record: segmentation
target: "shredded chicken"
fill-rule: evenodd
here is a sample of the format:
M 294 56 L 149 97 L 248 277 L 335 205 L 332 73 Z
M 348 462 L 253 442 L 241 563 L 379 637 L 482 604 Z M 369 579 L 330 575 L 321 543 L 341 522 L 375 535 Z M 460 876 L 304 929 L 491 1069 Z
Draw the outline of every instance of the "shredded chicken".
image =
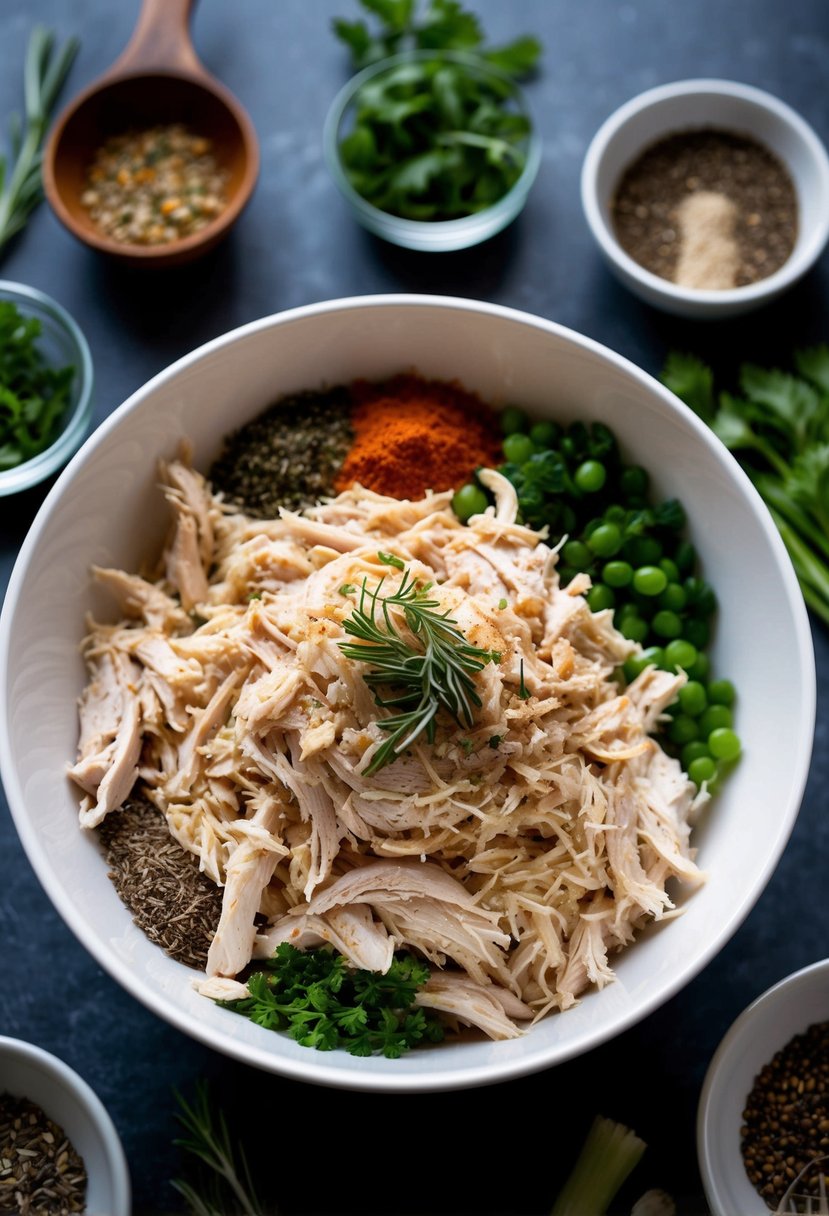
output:
M 243 991 L 232 978 L 285 941 L 304 948 L 328 942 L 354 966 L 385 972 L 396 948 L 412 948 L 431 963 L 432 978 L 417 1000 L 498 1039 L 518 1035 L 521 1022 L 571 1005 L 587 987 L 612 980 L 611 957 L 645 925 L 673 911 L 667 880 L 701 881 L 688 838 L 699 798 L 678 765 L 650 736 L 685 677 L 648 669 L 622 693 L 612 677 L 616 667 L 637 648 L 612 627 L 612 612 L 591 613 L 582 593 L 590 583 L 558 587 L 555 550 L 517 521 L 515 493 L 498 473 L 485 474 L 498 504 L 462 526 L 450 510 L 448 493 L 404 503 L 355 488 L 305 513 L 259 522 L 225 508 L 187 463 L 173 462 L 160 471 L 174 521 L 154 581 L 111 569 L 95 572 L 124 615 L 116 624 L 91 623 L 84 649 L 91 677 L 80 703 L 80 753 L 69 774 L 82 791 L 81 824 L 92 828 L 120 807 L 137 781 L 166 817 L 170 832 L 224 891 L 223 911 L 209 955 L 206 994 Z M 388 737 L 378 724 L 384 716 L 359 664 L 343 656 L 344 626 L 364 586 L 394 592 L 404 575 L 378 558 L 381 551 L 392 552 L 453 618 L 470 643 L 499 655 L 475 676 L 480 705 L 471 729 L 439 716 L 433 743 L 421 737 L 393 762 L 367 777 L 372 758 Z

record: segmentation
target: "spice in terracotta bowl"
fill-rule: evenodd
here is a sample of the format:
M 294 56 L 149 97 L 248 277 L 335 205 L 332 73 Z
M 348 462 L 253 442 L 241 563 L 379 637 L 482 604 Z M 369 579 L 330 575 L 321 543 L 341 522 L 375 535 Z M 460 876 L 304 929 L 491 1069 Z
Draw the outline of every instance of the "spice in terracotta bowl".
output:
M 795 1036 L 761 1069 L 747 1098 L 741 1131 L 741 1150 L 748 1177 L 767 1204 L 775 1210 L 813 1210 L 787 1207 L 791 1200 L 809 1196 L 813 1200 L 821 1196 L 822 1189 L 829 1189 L 829 1021 L 811 1025 L 806 1032 Z
M 747 136 L 714 128 L 674 133 L 647 147 L 622 175 L 610 208 L 616 236 L 624 250 L 647 270 L 682 287 L 703 290 L 725 290 L 746 286 L 768 277 L 783 266 L 793 251 L 798 231 L 798 206 L 795 188 L 788 170 L 767 147 Z
M 226 205 L 226 176 L 216 161 L 210 140 L 192 132 L 182 124 L 169 124 L 140 131 L 131 131 L 110 138 L 98 149 L 89 168 L 87 186 L 81 197 L 81 202 L 100 231 L 115 241 L 126 244 L 155 245 L 167 244 L 197 232 L 217 217 Z
M 48 1213 L 79 1213 L 85 1211 L 87 1179 L 84 1164 L 63 1130 L 37 1105 L 25 1098 L 0 1093 L 0 1212 L 9 1214 Z

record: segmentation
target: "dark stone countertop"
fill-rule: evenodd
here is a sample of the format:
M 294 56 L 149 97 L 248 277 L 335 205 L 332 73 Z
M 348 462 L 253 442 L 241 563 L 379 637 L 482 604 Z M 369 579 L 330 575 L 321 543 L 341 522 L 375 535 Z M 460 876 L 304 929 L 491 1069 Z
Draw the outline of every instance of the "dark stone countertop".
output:
M 578 177 L 585 146 L 602 120 L 623 101 L 649 86 L 690 76 L 724 77 L 759 85 L 791 103 L 829 140 L 829 11 L 824 0 L 698 0 L 681 6 L 677 0 L 527 0 L 511 7 L 489 0 L 475 4 L 493 41 L 531 30 L 543 36 L 547 50 L 543 74 L 527 89 L 544 142 L 543 164 L 524 214 L 510 229 L 484 246 L 451 255 L 419 255 L 384 245 L 357 228 L 324 169 L 320 133 L 328 102 L 347 74 L 345 56 L 328 31 L 332 15 L 355 15 L 352 0 L 242 0 L 235 4 L 202 0 L 193 27 L 201 58 L 248 106 L 262 141 L 262 174 L 254 200 L 229 241 L 205 261 L 159 278 L 121 271 L 74 243 L 44 205 L 0 265 L 1 277 L 28 283 L 56 296 L 77 319 L 90 341 L 96 370 L 96 423 L 159 369 L 211 337 L 267 313 L 326 298 L 377 292 L 418 291 L 476 297 L 524 309 L 572 326 L 656 373 L 670 348 L 691 349 L 709 358 L 726 378 L 743 359 L 786 364 L 794 347 L 828 338 L 829 261 L 822 264 L 780 302 L 744 319 L 710 325 L 668 318 L 635 301 L 606 271 L 586 229 L 579 204 Z M 97 968 L 54 912 L 23 854 L 4 804 L 0 817 L 1 1033 L 26 1038 L 60 1055 L 93 1085 L 114 1117 L 129 1157 L 136 1212 L 157 1214 L 177 1206 L 167 1181 L 178 1169 L 171 1086 L 191 1094 L 196 1077 L 209 1077 L 256 1164 L 270 1177 L 282 1213 L 533 1213 L 545 1211 L 596 1110 L 634 1126 L 651 1146 L 619 1211 L 650 1184 L 673 1192 L 682 1214 L 704 1213 L 693 1125 L 701 1081 L 715 1046 L 737 1013 L 776 979 L 825 955 L 829 917 L 822 884 L 829 832 L 826 816 L 829 641 L 824 627 L 814 625 L 820 695 L 814 762 L 800 818 L 782 861 L 759 903 L 728 946 L 690 985 L 642 1023 L 588 1055 L 542 1074 L 482 1091 L 402 1097 L 326 1091 L 255 1072 L 209 1051 L 156 1019 Z M 110 64 L 127 38 L 137 6 L 124 0 L 4 0 L 0 12 L 0 115 L 20 105 L 22 60 L 30 29 L 36 20 L 83 41 L 68 91 L 76 90 Z M 0 519 L 0 576 L 4 587 L 20 544 L 47 487 L 4 501 Z

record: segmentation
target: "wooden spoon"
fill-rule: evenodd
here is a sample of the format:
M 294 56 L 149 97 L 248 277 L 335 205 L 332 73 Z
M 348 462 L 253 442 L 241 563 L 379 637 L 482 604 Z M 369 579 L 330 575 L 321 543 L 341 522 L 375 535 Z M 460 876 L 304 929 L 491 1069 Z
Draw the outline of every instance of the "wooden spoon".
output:
M 259 155 L 256 134 L 248 114 L 232 94 L 203 67 L 194 51 L 189 32 L 189 18 L 196 0 L 143 0 L 138 21 L 129 43 L 112 67 L 67 106 L 55 123 L 44 151 L 43 174 L 45 194 L 57 217 L 75 237 L 94 248 L 130 264 L 165 267 L 189 261 L 210 249 L 227 233 L 249 199 L 258 175 Z M 88 170 L 99 147 L 112 135 L 169 123 L 183 123 L 196 134 L 210 138 L 216 160 L 226 175 L 227 204 L 214 220 L 195 233 L 162 245 L 123 244 L 110 238 L 97 228 L 80 200 L 86 187 Z

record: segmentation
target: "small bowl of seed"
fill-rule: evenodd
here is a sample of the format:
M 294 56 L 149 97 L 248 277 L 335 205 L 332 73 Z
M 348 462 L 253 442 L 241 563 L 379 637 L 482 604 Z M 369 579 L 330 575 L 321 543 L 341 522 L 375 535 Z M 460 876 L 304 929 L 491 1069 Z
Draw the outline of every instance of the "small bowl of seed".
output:
M 634 97 L 609 117 L 595 135 L 584 159 L 581 182 L 582 204 L 590 228 L 610 268 L 628 288 L 651 305 L 681 316 L 715 319 L 749 311 L 777 297 L 811 268 L 829 240 L 829 155 L 813 129 L 787 104 L 757 88 L 723 80 L 689 80 L 661 86 Z
M 38 1047 L 21 1040 L 0 1036 L 0 1211 L 86 1213 L 110 1216 L 130 1216 L 130 1186 L 125 1156 L 114 1125 L 99 1098 L 85 1081 L 62 1061 Z M 12 1201 L 7 1207 L 4 1196 Z
M 828 958 L 792 974 L 761 995 L 738 1017 L 721 1042 L 709 1066 L 701 1093 L 697 1124 L 697 1147 L 701 1173 L 712 1216 L 725 1216 L 798 1212 L 829 1213 L 829 962 Z

